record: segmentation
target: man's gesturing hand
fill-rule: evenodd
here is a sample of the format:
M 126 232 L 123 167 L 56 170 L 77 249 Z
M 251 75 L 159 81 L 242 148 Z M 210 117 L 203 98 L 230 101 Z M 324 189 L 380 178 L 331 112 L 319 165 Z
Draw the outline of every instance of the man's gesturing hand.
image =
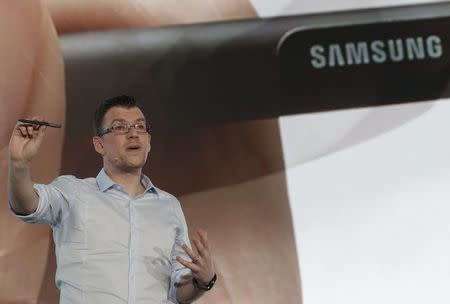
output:
M 41 126 L 25 125 L 19 122 L 16 125 L 10 140 L 9 147 L 9 153 L 10 161 L 14 163 L 23 164 L 29 164 L 38 151 L 44 137 L 46 126 Z M 34 117 L 31 119 L 39 119 L 38 117 Z
M 187 261 L 179 256 L 176 257 L 177 261 L 192 271 L 194 277 L 200 284 L 204 286 L 208 284 L 213 278 L 215 273 L 214 271 L 211 253 L 209 247 L 206 230 L 199 229 L 196 236 L 192 239 L 193 248 L 195 248 L 196 253 L 184 243 L 183 247 L 184 251 L 188 254 L 192 261 Z

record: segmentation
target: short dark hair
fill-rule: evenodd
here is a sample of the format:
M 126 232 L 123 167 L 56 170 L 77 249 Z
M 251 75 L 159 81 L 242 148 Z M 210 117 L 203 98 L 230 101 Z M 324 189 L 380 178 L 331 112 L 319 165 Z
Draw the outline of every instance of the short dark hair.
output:
M 101 101 L 98 105 L 94 115 L 94 131 L 96 136 L 102 131 L 102 127 L 103 119 L 108 110 L 114 107 L 118 107 L 131 108 L 138 107 L 143 113 L 147 121 L 147 118 L 141 106 L 138 104 L 133 96 L 124 95 L 120 95 Z

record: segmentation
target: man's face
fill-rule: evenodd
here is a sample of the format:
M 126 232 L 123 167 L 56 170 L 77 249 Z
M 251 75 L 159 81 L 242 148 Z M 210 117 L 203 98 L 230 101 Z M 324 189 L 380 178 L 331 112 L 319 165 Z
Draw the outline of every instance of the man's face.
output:
M 132 126 L 126 134 L 116 134 L 112 132 L 105 134 L 101 137 L 94 137 L 94 144 L 96 151 L 102 155 L 104 159 L 104 166 L 108 168 L 113 168 L 118 171 L 127 172 L 135 171 L 136 169 L 140 169 L 145 165 L 148 153 L 150 150 L 150 143 L 151 137 L 149 133 L 140 133 Z M 134 126 L 137 123 L 147 123 L 141 110 L 137 107 L 130 108 L 118 107 L 113 107 L 107 111 L 103 119 L 102 129 L 105 129 L 122 124 Z

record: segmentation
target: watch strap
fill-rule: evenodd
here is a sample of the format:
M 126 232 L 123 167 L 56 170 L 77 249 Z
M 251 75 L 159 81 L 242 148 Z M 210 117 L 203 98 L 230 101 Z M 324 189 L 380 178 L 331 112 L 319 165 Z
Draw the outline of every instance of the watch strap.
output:
M 197 288 L 201 290 L 207 291 L 211 289 L 214 285 L 217 279 L 217 275 L 215 272 L 214 275 L 210 282 L 206 285 L 203 285 L 199 284 L 199 283 L 195 277 L 193 279 L 193 285 Z

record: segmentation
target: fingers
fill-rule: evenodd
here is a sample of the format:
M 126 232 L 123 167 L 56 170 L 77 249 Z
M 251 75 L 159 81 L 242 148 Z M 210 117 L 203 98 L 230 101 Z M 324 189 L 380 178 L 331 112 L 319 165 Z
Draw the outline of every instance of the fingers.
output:
M 200 255 L 201 256 L 206 256 L 206 252 L 207 253 L 205 248 L 200 240 L 196 238 L 193 238 L 192 240 L 192 244 L 194 245 L 196 250 Z
M 192 260 L 193 262 L 198 261 L 199 257 L 198 255 L 194 253 L 194 251 L 185 244 L 182 247 L 183 249 L 188 255 Z
M 24 126 L 18 124 L 16 127 L 16 131 L 17 130 L 19 131 L 21 136 L 24 137 L 28 137 L 28 135 L 27 128 Z
M 188 268 L 194 273 L 198 273 L 201 269 L 202 268 L 198 265 L 192 262 L 190 262 L 186 260 L 179 256 L 177 256 L 176 259 L 179 263 Z
M 37 138 L 36 138 L 39 143 L 39 145 L 42 141 L 44 137 L 45 133 L 47 127 L 45 126 L 40 126 L 38 129 L 37 134 Z
M 203 230 L 199 229 L 197 232 L 200 238 L 195 237 L 191 239 L 192 244 L 195 251 L 190 248 L 185 244 L 182 245 L 183 250 L 185 251 L 192 260 L 192 263 L 196 264 L 200 264 L 204 261 L 209 261 L 210 257 L 207 236 L 206 232 Z M 198 254 L 195 253 L 196 250 Z
M 16 130 L 18 130 L 19 131 L 15 134 L 20 135 L 23 137 L 30 138 L 30 139 L 35 138 L 42 138 L 45 132 L 46 128 L 46 126 L 34 125 L 30 124 L 26 124 L 19 122 L 17 122 L 16 126 Z M 37 116 L 35 116 L 30 119 L 32 120 L 37 120 L 44 121 L 41 117 Z
M 22 137 L 32 138 L 36 138 L 40 132 L 38 131 L 41 129 L 43 129 L 42 126 L 34 126 L 30 125 L 18 124 L 16 127 L 16 129 L 21 133 L 19 134 L 23 136 Z
M 196 237 L 192 238 L 192 242 L 194 245 L 197 251 L 201 256 L 206 257 L 209 255 L 209 246 L 208 239 L 206 231 L 202 229 L 198 229 L 197 231 L 198 237 Z
M 192 272 L 197 273 L 201 270 L 202 266 L 201 259 L 201 257 L 194 252 L 190 247 L 183 243 L 182 247 L 184 251 L 188 254 L 192 261 L 188 261 L 179 256 L 176 257 L 177 261 L 186 267 L 192 270 Z
M 195 278 L 196 278 L 201 282 L 209 282 L 214 274 L 214 267 L 212 262 L 212 258 L 209 250 L 208 239 L 206 231 L 199 229 L 197 232 L 198 236 L 191 238 L 191 242 L 193 246 L 191 250 L 185 243 L 182 247 L 183 249 L 192 260 L 191 262 L 187 261 L 179 256 L 176 257 L 176 260 L 181 264 L 191 270 Z
M 18 123 L 16 126 L 16 130 L 17 130 L 20 132 L 15 134 L 19 134 L 23 137 L 32 138 L 37 137 L 37 136 L 39 132 L 40 126 L 35 126 Z

